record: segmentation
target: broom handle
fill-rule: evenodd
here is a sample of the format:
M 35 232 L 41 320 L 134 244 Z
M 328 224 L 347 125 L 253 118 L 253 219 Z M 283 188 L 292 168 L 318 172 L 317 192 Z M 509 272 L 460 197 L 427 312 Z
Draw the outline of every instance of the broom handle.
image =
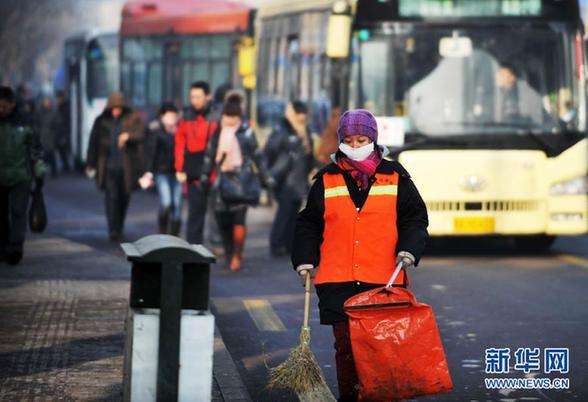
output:
M 310 302 L 310 292 L 311 276 L 309 271 L 307 269 L 306 273 L 307 272 L 305 280 L 305 295 L 304 316 L 303 325 L 304 327 L 308 327 L 309 318 Z

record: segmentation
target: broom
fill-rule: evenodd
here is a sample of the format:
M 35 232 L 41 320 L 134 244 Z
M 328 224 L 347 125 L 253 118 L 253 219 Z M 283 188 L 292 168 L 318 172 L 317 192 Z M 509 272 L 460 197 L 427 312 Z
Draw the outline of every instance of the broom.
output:
M 305 281 L 305 294 L 304 317 L 303 324 L 300 334 L 300 344 L 291 350 L 286 361 L 276 367 L 270 369 L 270 380 L 267 387 L 277 389 L 288 389 L 296 393 L 301 401 L 317 402 L 324 401 L 326 402 L 335 400 L 327 385 L 319 365 L 310 348 L 310 332 L 309 321 L 310 299 L 310 286 L 311 278 L 307 270 Z

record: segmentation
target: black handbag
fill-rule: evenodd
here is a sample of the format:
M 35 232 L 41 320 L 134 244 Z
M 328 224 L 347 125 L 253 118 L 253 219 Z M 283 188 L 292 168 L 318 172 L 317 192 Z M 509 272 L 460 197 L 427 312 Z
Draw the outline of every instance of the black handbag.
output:
M 32 197 L 28 215 L 29 221 L 29 227 L 32 232 L 40 233 L 44 231 L 47 225 L 47 214 L 44 199 L 43 193 L 41 188 L 37 186 L 31 193 Z
M 221 199 L 228 204 L 237 204 L 258 205 L 261 193 L 261 184 L 257 174 L 252 169 L 250 166 L 245 166 L 238 171 L 232 172 L 222 172 L 220 175 L 220 183 L 219 188 Z

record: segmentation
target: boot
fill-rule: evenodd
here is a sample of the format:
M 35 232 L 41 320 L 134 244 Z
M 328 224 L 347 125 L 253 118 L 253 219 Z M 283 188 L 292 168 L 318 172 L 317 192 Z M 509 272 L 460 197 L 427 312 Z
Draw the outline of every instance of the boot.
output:
M 178 237 L 181 229 L 181 219 L 172 219 L 171 224 L 171 228 L 170 233 L 173 237 L 174 236 Z
M 169 211 L 167 209 L 165 210 L 160 212 L 158 216 L 158 230 L 159 234 L 167 234 L 168 232 L 169 215 Z
M 242 254 L 244 246 L 247 231 L 245 225 L 235 225 L 233 228 L 233 251 L 229 266 L 230 270 L 234 272 L 239 270 L 241 267 Z

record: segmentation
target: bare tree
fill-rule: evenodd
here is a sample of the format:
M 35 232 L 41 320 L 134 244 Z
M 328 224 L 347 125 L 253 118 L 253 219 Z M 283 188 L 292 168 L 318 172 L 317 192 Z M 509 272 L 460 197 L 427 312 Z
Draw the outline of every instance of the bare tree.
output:
M 63 44 L 65 38 L 88 27 L 93 27 L 111 30 L 118 30 L 122 0 L 22 0 L 6 1 L 2 0 L 0 4 L 0 49 L 0 81 L 4 84 L 15 85 L 21 82 L 28 82 L 36 86 L 51 82 L 61 61 Z

